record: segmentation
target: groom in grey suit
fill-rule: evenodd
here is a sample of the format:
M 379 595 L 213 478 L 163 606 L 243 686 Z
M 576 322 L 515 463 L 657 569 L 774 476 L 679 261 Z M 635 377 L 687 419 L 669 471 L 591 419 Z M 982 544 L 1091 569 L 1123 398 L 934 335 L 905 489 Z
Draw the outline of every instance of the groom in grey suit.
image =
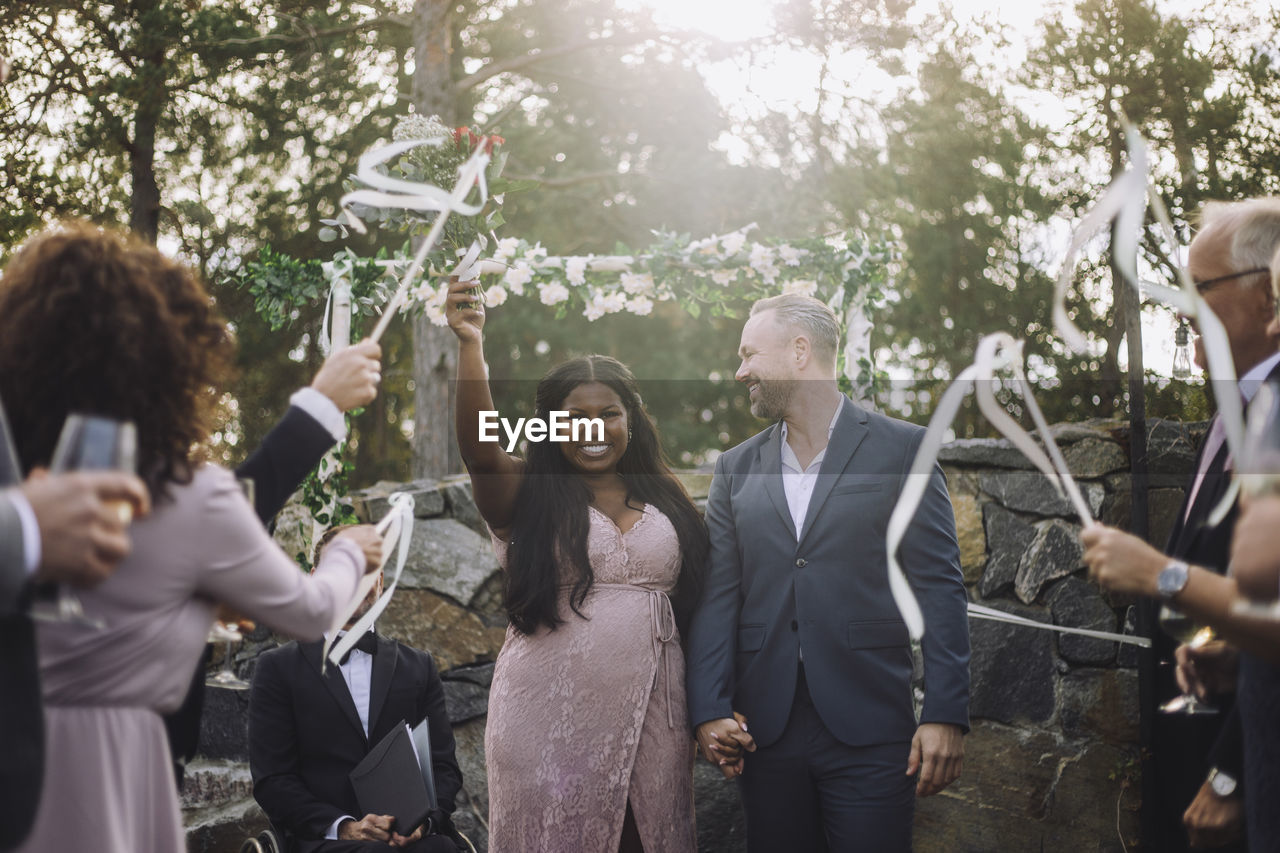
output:
M 786 295 L 756 302 L 742 333 L 737 380 L 747 384 L 752 414 L 778 423 L 718 458 L 706 512 L 712 547 L 710 574 L 688 636 L 687 687 L 690 714 L 702 752 L 729 777 L 738 776 L 745 805 L 748 850 L 909 851 L 915 797 L 936 794 L 959 776 L 968 723 L 969 649 L 966 607 L 953 514 L 943 475 L 937 468 L 900 551 L 900 562 L 924 612 L 924 700 L 918 722 L 912 706 L 913 665 L 908 633 L 889 591 L 885 548 L 886 524 L 925 430 L 858 407 L 840 393 L 835 380 L 839 327 L 830 309 L 812 297 Z

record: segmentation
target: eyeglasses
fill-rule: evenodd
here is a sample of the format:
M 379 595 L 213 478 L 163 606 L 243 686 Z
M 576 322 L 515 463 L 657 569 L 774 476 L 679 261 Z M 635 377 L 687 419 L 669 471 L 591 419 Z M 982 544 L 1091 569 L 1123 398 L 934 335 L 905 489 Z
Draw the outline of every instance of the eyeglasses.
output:
M 1195 282 L 1195 287 L 1200 294 L 1203 294 L 1218 284 L 1223 282 L 1250 275 L 1270 272 L 1270 267 L 1258 267 L 1247 270 L 1233 273 L 1217 277 L 1202 281 Z

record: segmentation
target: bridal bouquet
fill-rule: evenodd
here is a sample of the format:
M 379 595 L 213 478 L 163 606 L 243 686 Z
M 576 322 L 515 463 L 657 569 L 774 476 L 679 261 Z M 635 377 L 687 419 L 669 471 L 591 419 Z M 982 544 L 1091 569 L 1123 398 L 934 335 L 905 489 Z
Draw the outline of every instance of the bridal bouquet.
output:
M 506 152 L 500 149 L 506 140 L 499 136 L 481 134 L 469 127 L 448 128 L 436 117 L 409 115 L 397 123 L 392 135 L 394 141 L 431 140 L 436 143 L 410 149 L 391 167 L 396 176 L 413 183 L 423 183 L 450 190 L 459 179 L 459 170 L 480 146 L 491 159 L 484 173 L 488 194 L 479 213 L 473 216 L 453 215 L 446 223 L 437 248 L 430 257 L 432 268 L 439 274 L 447 270 L 476 243 L 483 249 L 494 230 L 504 222 L 501 212 L 503 194 L 513 188 L 500 177 L 506 161 Z M 389 223 L 416 234 L 433 221 L 437 213 L 409 213 Z

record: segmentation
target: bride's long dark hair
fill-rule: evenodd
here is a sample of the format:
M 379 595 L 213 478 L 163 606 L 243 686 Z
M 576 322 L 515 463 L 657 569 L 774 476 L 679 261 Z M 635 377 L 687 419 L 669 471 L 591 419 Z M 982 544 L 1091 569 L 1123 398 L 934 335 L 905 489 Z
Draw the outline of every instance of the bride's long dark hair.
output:
M 572 567 L 573 584 L 569 601 L 573 612 L 581 617 L 581 607 L 594 581 L 588 555 L 590 489 L 570 464 L 557 443 L 531 441 L 512 523 L 510 557 L 505 580 L 505 608 L 515 629 L 530 635 L 544 625 L 553 629 L 565 620 L 558 608 L 559 576 L 556 557 L 559 553 Z M 704 522 L 664 457 L 654 423 L 644 408 L 635 378 L 627 367 L 615 359 L 599 354 L 569 360 L 552 369 L 538 384 L 535 399 L 536 417 L 549 420 L 551 411 L 562 410 L 565 399 L 577 386 L 598 381 L 615 392 L 625 408 L 632 435 L 617 468 L 625 484 L 627 505 L 651 504 L 669 519 L 678 536 L 682 560 L 679 576 L 671 597 L 682 637 L 706 576 L 709 541 Z

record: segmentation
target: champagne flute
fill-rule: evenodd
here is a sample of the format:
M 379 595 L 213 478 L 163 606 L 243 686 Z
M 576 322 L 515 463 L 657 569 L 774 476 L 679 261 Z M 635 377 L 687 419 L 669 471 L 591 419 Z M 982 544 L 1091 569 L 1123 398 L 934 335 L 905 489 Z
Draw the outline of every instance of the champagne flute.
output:
M 250 687 L 249 683 L 237 677 L 232 666 L 232 644 L 244 641 L 237 622 L 219 620 L 214 623 L 208 637 L 208 642 L 224 642 L 224 648 L 222 664 L 218 672 L 205 680 L 207 686 L 236 690 L 246 690 Z
M 1184 613 L 1166 605 L 1162 605 L 1159 615 L 1160 627 L 1169 635 L 1193 649 L 1199 649 L 1215 639 L 1215 633 L 1211 627 L 1199 625 Z M 1180 695 L 1159 706 L 1158 710 L 1165 714 L 1204 715 L 1219 713 L 1219 709 L 1201 701 L 1189 692 Z
M 100 416 L 74 413 L 67 416 L 49 467 L 54 474 L 86 470 L 116 470 L 136 474 L 136 429 L 133 423 Z M 38 604 L 31 611 L 34 618 L 50 621 L 73 622 L 97 628 L 105 627 L 101 620 L 86 617 L 78 595 L 65 584 L 55 584 L 52 606 Z M 123 524 L 131 523 L 134 506 L 124 499 L 112 503 Z

